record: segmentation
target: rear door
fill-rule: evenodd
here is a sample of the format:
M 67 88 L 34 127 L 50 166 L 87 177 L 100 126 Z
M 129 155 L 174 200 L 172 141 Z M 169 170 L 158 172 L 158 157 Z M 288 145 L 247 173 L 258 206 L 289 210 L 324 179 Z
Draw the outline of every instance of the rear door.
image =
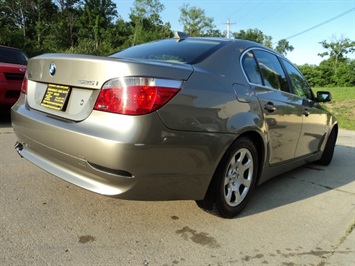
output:
M 276 55 L 260 49 L 256 49 L 246 53 L 243 57 L 242 62 L 245 73 L 250 83 L 260 102 L 263 111 L 268 133 L 268 143 L 269 149 L 268 153 L 270 166 L 283 161 L 293 159 L 296 151 L 297 144 L 302 127 L 302 113 L 297 107 L 297 98 L 290 93 L 288 81 L 281 65 Z

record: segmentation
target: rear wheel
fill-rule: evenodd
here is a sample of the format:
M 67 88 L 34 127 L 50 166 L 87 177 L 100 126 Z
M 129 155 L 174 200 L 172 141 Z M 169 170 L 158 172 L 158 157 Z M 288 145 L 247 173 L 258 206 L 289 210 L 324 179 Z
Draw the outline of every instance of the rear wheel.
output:
M 235 142 L 229 149 L 224 156 L 215 173 L 206 196 L 204 200 L 196 201 L 198 206 L 213 214 L 226 218 L 230 218 L 234 217 L 241 212 L 249 200 L 255 186 L 258 172 L 258 159 L 256 147 L 250 139 L 246 137 L 242 137 Z

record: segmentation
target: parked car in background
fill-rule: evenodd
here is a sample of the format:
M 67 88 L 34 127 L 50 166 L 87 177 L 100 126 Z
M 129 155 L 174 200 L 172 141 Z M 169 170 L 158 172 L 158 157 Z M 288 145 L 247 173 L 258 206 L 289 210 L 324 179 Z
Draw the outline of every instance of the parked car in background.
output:
M 21 50 L 16 48 L 8 47 L 4 46 L 0 46 L 0 106 L 11 107 L 17 100 L 20 94 L 21 87 L 24 76 L 26 71 L 26 67 L 28 59 L 27 55 Z
M 270 178 L 310 162 L 326 165 L 331 162 L 337 137 L 338 127 L 336 119 L 319 104 L 331 100 L 331 94 L 323 91 L 314 94 L 302 74 L 286 58 L 259 44 L 249 41 L 218 38 L 193 38 L 179 32 L 174 38 L 135 46 L 107 57 L 66 54 L 46 54 L 30 59 L 19 100 L 12 108 L 12 124 L 18 141 L 15 147 L 21 156 L 53 174 L 76 185 L 98 193 L 124 199 L 143 200 L 196 200 L 198 206 L 217 215 L 228 218 L 236 216 L 246 205 L 256 185 L 264 182 Z

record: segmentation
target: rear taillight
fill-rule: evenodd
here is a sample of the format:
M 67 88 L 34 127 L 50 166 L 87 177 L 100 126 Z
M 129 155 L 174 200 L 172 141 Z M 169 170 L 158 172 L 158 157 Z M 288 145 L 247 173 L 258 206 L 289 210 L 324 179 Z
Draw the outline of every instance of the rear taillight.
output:
M 27 94 L 28 82 L 27 75 L 27 73 L 24 77 L 21 88 L 21 93 L 26 94 Z
M 152 112 L 162 107 L 175 96 L 180 89 L 182 82 L 180 81 L 160 79 L 151 78 L 147 78 L 129 77 L 131 78 L 116 79 L 108 80 L 103 86 L 94 107 L 95 110 L 103 111 L 121 114 L 134 115 L 140 115 Z

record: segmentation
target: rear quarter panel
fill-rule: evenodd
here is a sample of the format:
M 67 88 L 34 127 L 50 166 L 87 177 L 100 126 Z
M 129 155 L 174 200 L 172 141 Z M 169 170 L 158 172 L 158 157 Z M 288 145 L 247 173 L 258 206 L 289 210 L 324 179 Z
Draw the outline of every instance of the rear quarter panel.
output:
M 259 136 L 257 143 L 262 146 L 257 148 L 260 150 L 260 159 L 263 165 L 267 139 L 264 120 L 260 105 L 258 99 L 250 89 L 249 85 L 246 81 L 240 66 L 240 55 L 243 50 L 232 44 L 226 46 L 201 63 L 193 66 L 194 71 L 190 78 L 186 81 L 180 93 L 169 102 L 170 103 L 158 110 L 159 115 L 165 125 L 170 129 L 183 131 L 196 132 L 197 138 L 199 133 L 209 133 L 215 136 L 214 157 L 218 163 L 227 149 L 240 135 L 244 134 L 248 136 Z M 214 146 L 211 142 L 210 146 Z
M 225 133 L 237 134 L 243 131 L 243 128 L 250 128 L 254 127 L 260 131 L 263 127 L 263 117 L 258 100 L 254 94 L 250 89 L 240 68 L 239 60 L 240 52 L 234 45 L 227 45 L 201 63 L 193 66 L 194 71 L 190 78 L 185 82 L 180 93 L 158 112 L 164 124 L 169 128 L 179 130 Z

